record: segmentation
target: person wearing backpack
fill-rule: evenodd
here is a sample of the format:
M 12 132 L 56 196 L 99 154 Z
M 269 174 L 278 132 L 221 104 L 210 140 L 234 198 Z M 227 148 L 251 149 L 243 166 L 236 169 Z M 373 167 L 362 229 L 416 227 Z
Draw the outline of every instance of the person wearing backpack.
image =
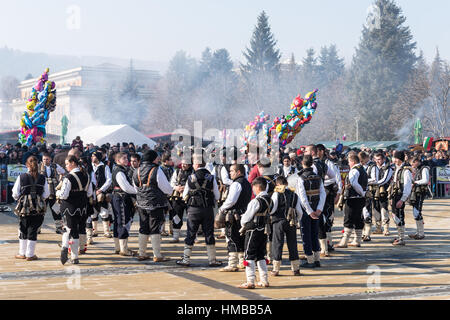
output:
M 295 193 L 288 188 L 288 180 L 283 176 L 279 176 L 276 180 L 276 186 L 273 194 L 271 198 L 273 203 L 273 208 L 270 214 L 270 216 L 272 227 L 272 250 L 274 258 L 271 276 L 277 276 L 279 275 L 282 258 L 282 251 L 284 243 L 284 238 L 286 235 L 286 240 L 289 253 L 289 257 L 292 272 L 296 276 L 300 275 L 299 267 L 300 263 L 297 245 L 297 226 L 303 214 L 299 198 Z
M 220 196 L 219 191 L 215 177 L 205 168 L 206 164 L 202 153 L 196 152 L 193 156 L 193 163 L 194 173 L 189 176 L 183 192 L 183 198 L 187 205 L 187 235 L 185 239 L 185 244 L 183 256 L 181 260 L 176 261 L 177 265 L 190 266 L 192 250 L 197 234 L 198 230 L 201 224 L 204 233 L 208 259 L 208 266 L 215 267 L 222 265 L 222 262 L 216 259 L 216 253 L 214 233 L 214 207 Z
M 300 266 L 306 268 L 313 268 L 320 267 L 320 253 L 321 249 L 319 239 L 319 219 L 321 216 L 325 203 L 326 197 L 326 193 L 321 176 L 313 172 L 313 157 L 309 154 L 304 156 L 302 163 L 303 169 L 298 173 L 299 177 L 297 181 L 296 193 L 299 197 L 303 209 L 306 214 L 302 214 L 301 225 L 303 247 L 306 257 L 306 261 Z
M 257 286 L 262 288 L 269 287 L 267 264 L 265 259 L 267 243 L 267 236 L 265 233 L 266 224 L 268 223 L 269 215 L 273 207 L 272 201 L 266 190 L 267 186 L 267 180 L 262 177 L 257 177 L 252 183 L 252 189 L 256 197 L 250 201 L 244 214 L 241 218 L 241 228 L 240 233 L 245 234 L 244 251 L 244 264 L 246 267 L 246 282 L 238 286 L 240 289 L 253 289 Z M 256 284 L 256 273 L 255 275 L 256 264 L 258 266 L 260 281 Z
M 15 213 L 19 218 L 19 253 L 14 257 L 17 259 L 25 259 L 27 262 L 39 259 L 35 254 L 35 249 L 37 241 L 38 230 L 43 223 L 46 210 L 45 200 L 50 196 L 48 183 L 44 175 L 39 174 L 37 158 L 31 155 L 26 161 L 26 165 L 28 172 L 20 175 L 17 179 L 12 190 L 13 198 L 18 201 L 17 207 L 15 209 Z
M 149 236 L 151 239 L 151 245 L 154 253 L 153 262 L 162 262 L 171 260 L 161 254 L 161 227 L 164 222 L 164 215 L 167 210 L 169 205 L 168 196 L 172 194 L 173 189 L 163 171 L 159 165 L 159 157 L 156 151 L 152 150 L 148 150 L 143 154 L 141 163 L 139 167 L 135 172 L 133 176 L 133 185 L 137 192 L 136 199 L 136 203 L 138 210 L 140 219 L 139 240 L 139 249 L 138 260 L 142 261 L 150 259 L 146 252 Z

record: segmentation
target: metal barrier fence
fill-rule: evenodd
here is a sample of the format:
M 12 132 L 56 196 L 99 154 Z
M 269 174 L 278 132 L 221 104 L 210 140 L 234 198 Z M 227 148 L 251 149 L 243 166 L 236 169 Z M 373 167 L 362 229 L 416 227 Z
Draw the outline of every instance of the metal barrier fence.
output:
M 4 205 L 8 203 L 9 202 L 8 199 L 9 192 L 8 191 L 8 181 L 3 179 L 1 179 L 0 182 L 0 205 Z
M 433 167 L 431 171 L 431 188 L 434 198 L 450 198 L 450 181 L 446 181 L 441 177 L 440 175 L 441 179 L 439 179 L 438 174 L 438 169 L 441 173 L 441 171 L 447 169 L 448 172 L 449 168 L 450 167 Z M 448 180 L 448 176 L 447 179 Z

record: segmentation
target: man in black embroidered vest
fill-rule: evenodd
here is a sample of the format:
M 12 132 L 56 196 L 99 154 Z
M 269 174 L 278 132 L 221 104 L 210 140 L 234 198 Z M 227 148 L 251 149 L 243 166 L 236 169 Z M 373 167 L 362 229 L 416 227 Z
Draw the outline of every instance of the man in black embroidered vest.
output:
M 368 153 L 362 151 L 358 153 L 358 155 L 361 164 L 366 172 L 368 176 L 368 191 L 366 194 L 366 201 L 365 206 L 363 209 L 364 227 L 363 231 L 362 240 L 366 242 L 371 241 L 372 218 L 373 216 L 373 202 L 375 198 L 378 198 L 375 187 L 379 177 L 379 171 L 377 167 L 375 162 L 371 161 Z
M 56 188 L 59 182 L 59 175 L 64 175 L 66 172 L 62 167 L 55 163 L 52 163 L 52 160 L 50 154 L 44 152 L 42 159 L 39 172 L 46 177 L 50 192 L 49 198 L 45 200 L 48 208 L 49 206 L 54 220 L 57 234 L 63 234 L 63 223 L 61 213 L 54 210 L 53 207 L 56 202 Z
M 111 213 L 109 209 L 109 204 L 107 200 L 107 196 L 109 196 L 109 192 L 111 184 L 112 178 L 110 168 L 102 162 L 103 156 L 101 152 L 97 151 L 91 155 L 93 170 L 91 179 L 94 183 L 96 199 L 95 211 L 94 215 L 92 219 L 93 229 L 94 235 L 97 231 L 98 215 L 101 217 L 103 226 L 104 234 L 105 237 L 110 238 L 112 237 L 110 230 L 110 223 L 112 220 Z
M 284 243 L 285 234 L 289 253 L 289 260 L 291 264 L 291 269 L 296 277 L 300 275 L 299 267 L 300 265 L 297 243 L 297 226 L 303 214 L 299 198 L 293 191 L 288 188 L 288 182 L 286 178 L 280 175 L 276 180 L 276 184 L 275 191 L 272 196 L 273 208 L 270 214 L 273 234 L 272 239 L 272 250 L 274 258 L 273 265 L 272 276 L 278 276 L 280 270 L 282 258 L 282 251 Z
M 388 193 L 389 185 L 392 179 L 393 175 L 393 171 L 388 161 L 383 153 L 379 152 L 380 153 L 375 154 L 374 159 L 376 163 L 378 171 L 378 180 L 375 187 L 376 188 L 375 193 L 379 196 L 373 200 L 373 215 L 375 219 L 375 223 L 376 227 L 373 234 L 384 234 L 384 236 L 389 236 L 389 225 L 390 221 L 388 207 L 389 200 L 388 199 Z M 383 224 L 384 233 L 382 229 Z
M 359 156 L 355 153 L 350 153 L 348 156 L 349 167 L 351 168 L 346 179 L 344 198 L 345 199 L 344 216 L 344 234 L 337 248 L 347 248 L 347 245 L 354 247 L 361 247 L 362 235 L 364 223 L 362 212 L 366 202 L 365 197 L 366 197 L 368 182 L 368 177 L 365 169 L 359 162 Z M 347 244 L 354 229 L 355 233 L 355 237 L 351 244 Z
M 286 178 L 290 177 L 290 176 L 298 173 L 298 171 L 296 167 L 290 164 L 292 164 L 291 158 L 287 155 L 284 155 L 282 161 L 282 165 L 279 167 L 277 175 L 280 176 L 282 176 Z
M 428 194 L 428 185 L 430 181 L 430 168 L 422 163 L 421 159 L 418 155 L 412 159 L 411 163 L 414 171 L 413 180 L 414 180 L 411 194 L 410 198 L 410 202 L 413 207 L 413 212 L 414 218 L 416 222 L 417 232 L 413 234 L 409 234 L 409 237 L 416 240 L 421 240 L 425 238 L 424 231 L 424 223 L 422 213 L 422 209 L 423 203 Z
M 183 158 L 181 162 L 181 168 L 175 170 L 170 179 L 170 183 L 174 191 L 173 192 L 169 199 L 171 203 L 172 209 L 169 213 L 170 217 L 171 228 L 173 231 L 173 238 L 169 243 L 178 243 L 183 223 L 183 218 L 184 212 L 187 207 L 182 197 L 188 177 L 193 173 L 192 165 L 190 159 Z
M 299 197 L 304 213 L 301 219 L 302 240 L 303 244 L 303 250 L 306 256 L 306 260 L 300 267 L 311 268 L 320 267 L 320 257 L 319 228 L 318 224 L 323 210 L 326 198 L 326 192 L 323 183 L 322 178 L 313 171 L 313 159 L 311 155 L 304 155 L 302 162 L 303 169 L 298 173 L 299 177 L 297 181 L 296 193 Z
M 230 163 L 227 163 L 226 148 L 220 151 L 220 163 L 214 165 L 214 175 L 219 189 L 220 197 L 218 201 L 218 207 L 221 207 L 228 195 L 230 185 L 232 184 L 232 180 L 231 180 L 229 175 L 230 167 Z M 225 232 L 225 228 L 222 228 L 221 233 L 216 239 L 225 239 L 226 237 Z
M 80 233 L 86 229 L 87 207 L 88 197 L 92 195 L 93 191 L 88 175 L 80 170 L 79 161 L 75 156 L 69 156 L 65 159 L 67 172 L 69 172 L 63 180 L 61 189 L 57 191 L 56 195 L 61 201 L 61 212 L 65 219 L 66 223 L 65 228 L 65 232 L 62 237 L 61 263 L 64 264 L 68 261 L 69 240 L 72 239 L 70 246 L 71 252 L 71 261 L 74 265 L 79 263 L 78 258 L 80 243 Z
M 136 190 L 132 185 L 132 181 L 127 174 L 128 157 L 126 153 L 120 152 L 115 155 L 115 165 L 112 174 L 112 185 L 113 189 L 112 198 L 112 209 L 114 216 L 113 234 L 115 246 L 115 253 L 124 256 L 133 256 L 137 254 L 128 248 L 128 240 L 129 234 L 133 220 L 133 206 L 132 195 L 136 195 Z
M 402 151 L 395 151 L 393 157 L 393 161 L 395 164 L 396 168 L 391 186 L 392 191 L 391 196 L 392 217 L 397 226 L 398 234 L 398 238 L 394 239 L 392 244 L 396 246 L 398 245 L 403 246 L 405 245 L 405 216 L 404 212 L 405 204 L 411 193 L 413 184 L 412 172 L 412 168 L 405 163 L 405 153 Z
M 271 160 L 267 157 L 262 157 L 258 164 L 258 169 L 261 175 L 261 177 L 265 179 L 267 183 L 266 186 L 266 191 L 271 197 L 275 188 L 275 177 L 276 169 L 273 169 L 271 165 L 272 164 Z M 266 252 L 267 250 L 267 264 L 271 264 L 273 260 L 272 249 L 272 226 L 269 222 L 266 227 L 266 233 L 268 237 Z
M 133 184 L 137 191 L 137 205 L 140 218 L 139 241 L 139 253 L 138 260 L 141 261 L 151 259 L 146 254 L 146 250 L 149 237 L 151 237 L 151 243 L 154 255 L 153 262 L 161 262 L 170 260 L 161 254 L 161 226 L 164 221 L 164 214 L 168 207 L 168 196 L 172 193 L 173 189 L 159 165 L 159 157 L 156 151 L 152 150 L 148 150 L 143 154 L 141 165 L 135 173 L 133 177 Z
M 273 204 L 271 199 L 267 192 L 267 180 L 262 177 L 258 177 L 252 181 L 252 190 L 256 197 L 250 201 L 244 214 L 241 218 L 241 232 L 245 232 L 244 253 L 244 264 L 246 267 L 246 282 L 237 287 L 244 289 L 253 289 L 257 286 L 262 288 L 269 287 L 267 264 L 265 257 L 267 250 L 267 236 L 265 233 L 266 226 L 269 218 L 269 214 L 273 208 Z M 256 280 L 255 270 L 258 265 L 260 281 L 255 284 Z
M 241 164 L 233 164 L 230 168 L 230 175 L 234 182 L 230 186 L 228 195 L 224 203 L 219 209 L 219 214 L 226 214 L 226 219 L 225 220 L 228 255 L 229 255 L 228 264 L 225 268 L 221 269 L 222 272 L 234 272 L 239 270 L 239 268 L 244 268 L 243 262 L 244 260 L 244 242 L 245 238 L 241 235 L 239 231 L 241 227 L 240 222 L 241 215 L 246 211 L 247 206 L 251 199 L 252 193 L 251 185 L 245 177 L 245 167 Z
M 219 192 L 217 184 L 214 177 L 205 167 L 206 164 L 202 154 L 197 152 L 193 157 L 193 167 L 195 171 L 188 179 L 183 192 L 183 198 L 187 204 L 187 235 L 185 239 L 185 244 L 183 258 L 175 263 L 184 266 L 189 266 L 191 262 L 190 258 L 192 253 L 192 249 L 196 238 L 199 226 L 202 225 L 207 249 L 208 261 L 210 267 L 220 266 L 223 262 L 216 260 L 216 253 L 214 233 L 214 207 L 219 197 Z
M 173 161 L 170 153 L 166 152 L 161 157 L 161 166 L 160 166 L 162 170 L 166 176 L 168 181 L 170 182 L 172 177 L 175 170 L 174 167 L 174 163 Z M 164 223 L 163 221 L 161 232 L 161 236 L 164 236 L 173 235 L 173 223 L 172 218 L 173 212 L 172 203 L 169 204 L 171 204 L 165 214 Z M 166 232 L 165 227 L 166 215 L 170 216 L 169 217 L 169 233 Z M 170 202 L 170 198 L 169 196 L 169 200 Z

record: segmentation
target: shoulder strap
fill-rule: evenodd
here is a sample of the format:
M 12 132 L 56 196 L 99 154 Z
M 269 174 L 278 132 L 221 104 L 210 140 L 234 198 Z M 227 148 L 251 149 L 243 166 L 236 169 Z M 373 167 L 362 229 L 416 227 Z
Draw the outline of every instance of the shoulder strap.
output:
M 80 191 L 84 190 L 82 186 L 81 182 L 77 175 L 75 173 L 71 172 L 70 175 L 72 175 L 76 180 L 78 184 L 78 186 Z
M 150 173 L 149 173 L 147 182 L 146 187 L 149 187 L 150 186 L 150 182 L 152 175 L 154 171 L 157 167 L 156 166 L 154 167 L 150 170 Z
M 138 167 L 137 171 L 137 175 L 139 183 L 139 187 L 142 187 L 142 184 L 140 176 L 140 167 Z
M 87 193 L 89 186 L 90 182 L 91 183 L 89 174 L 87 174 L 87 183 L 85 188 L 84 189 Z
M 194 183 L 194 184 L 197 190 L 198 189 L 202 189 L 202 188 L 198 182 L 197 177 L 196 178 L 195 174 L 194 172 L 191 176 L 191 182 Z

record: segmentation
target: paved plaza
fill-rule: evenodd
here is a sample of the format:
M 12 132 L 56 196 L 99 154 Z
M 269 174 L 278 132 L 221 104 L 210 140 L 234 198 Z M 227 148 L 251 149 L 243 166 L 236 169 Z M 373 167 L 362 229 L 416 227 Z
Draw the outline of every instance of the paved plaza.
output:
M 175 260 L 181 257 L 184 243 L 169 244 L 170 237 L 163 237 L 162 246 L 163 253 L 171 258 L 170 262 L 158 263 L 151 261 L 139 262 L 134 258 L 115 255 L 113 241 L 101 236 L 94 238 L 95 244 L 89 247 L 86 255 L 80 256 L 80 264 L 75 266 L 68 264 L 62 266 L 59 260 L 59 244 L 61 236 L 56 234 L 51 215 L 47 214 L 38 242 L 36 252 L 39 260 L 30 262 L 13 259 L 18 250 L 18 219 L 11 213 L 0 213 L 0 299 L 160 299 L 203 300 L 222 299 L 226 300 L 293 299 L 450 299 L 450 199 L 425 200 L 424 212 L 426 239 L 422 240 L 408 239 L 405 247 L 395 247 L 390 244 L 396 234 L 396 229 L 391 225 L 391 236 L 373 235 L 372 242 L 364 242 L 361 248 L 340 249 L 331 253 L 331 257 L 322 260 L 322 267 L 314 269 L 301 269 L 302 277 L 293 277 L 291 271 L 285 247 L 280 277 L 269 277 L 270 287 L 265 289 L 243 290 L 236 287 L 245 280 L 245 272 L 225 273 L 219 272 L 219 268 L 208 268 L 204 239 L 195 245 L 193 251 L 193 266 L 186 268 L 176 265 Z M 341 236 L 343 217 L 338 211 L 332 236 L 335 244 Z M 412 233 L 415 228 L 411 207 L 407 205 L 406 218 L 406 233 Z M 227 254 L 224 239 L 216 242 L 218 259 L 226 262 Z M 129 248 L 137 250 L 138 220 L 133 225 Z M 184 224 L 182 237 L 186 234 Z M 302 247 L 299 241 L 300 253 Z M 148 250 L 151 254 L 150 243 Z

